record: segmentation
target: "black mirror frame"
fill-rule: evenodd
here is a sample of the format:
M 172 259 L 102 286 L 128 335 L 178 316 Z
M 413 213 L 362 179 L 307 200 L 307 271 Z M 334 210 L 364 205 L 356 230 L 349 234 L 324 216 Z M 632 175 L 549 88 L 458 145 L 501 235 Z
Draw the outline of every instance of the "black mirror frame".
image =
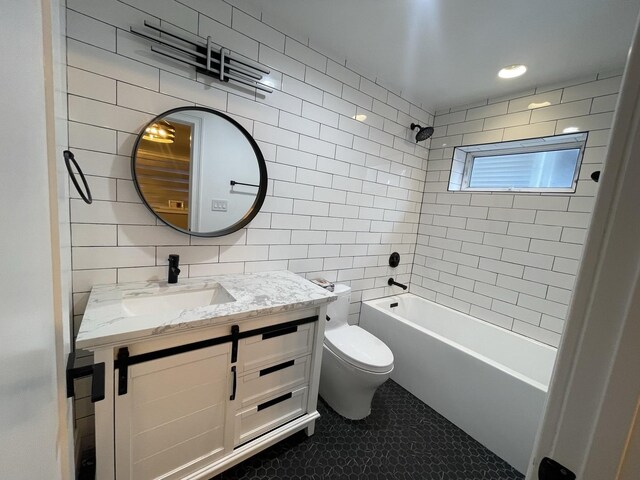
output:
M 266 195 L 268 183 L 267 169 L 263 154 L 256 142 L 249 132 L 238 122 L 224 113 L 210 108 L 197 106 L 187 106 L 171 109 L 160 114 L 145 124 L 137 138 L 133 148 L 131 159 L 131 172 L 134 185 L 139 196 L 144 204 L 152 214 L 166 225 L 182 233 L 200 237 L 219 237 L 231 234 L 245 227 L 257 214 L 260 210 L 264 202 Z M 223 118 L 235 126 L 245 137 L 252 147 L 257 159 L 260 175 L 260 180 L 258 192 L 254 203 L 244 216 L 237 222 L 223 229 L 211 232 L 194 232 L 177 227 L 167 222 L 158 215 L 152 208 L 146 200 L 140 189 L 136 173 L 136 154 L 140 142 L 147 127 L 169 115 L 183 111 L 192 111 L 195 110 L 207 112 Z

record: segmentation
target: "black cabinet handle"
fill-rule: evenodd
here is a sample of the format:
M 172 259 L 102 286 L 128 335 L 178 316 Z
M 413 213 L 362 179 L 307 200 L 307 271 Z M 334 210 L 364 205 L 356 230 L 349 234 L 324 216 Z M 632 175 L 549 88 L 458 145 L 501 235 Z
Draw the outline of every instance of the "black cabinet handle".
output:
M 259 375 L 260 376 L 268 375 L 269 374 L 277 371 L 282 370 L 294 365 L 295 364 L 295 360 L 289 360 L 291 361 L 284 362 L 280 364 L 276 365 L 260 370 Z
M 230 398 L 231 401 L 235 400 L 236 396 L 237 384 L 237 374 L 236 367 L 235 365 L 231 367 L 231 371 L 233 375 L 233 389 Z
M 268 401 L 261 404 L 257 406 L 257 411 L 260 411 L 287 400 L 291 398 L 292 398 L 292 392 L 291 392 L 284 395 L 280 396 Z

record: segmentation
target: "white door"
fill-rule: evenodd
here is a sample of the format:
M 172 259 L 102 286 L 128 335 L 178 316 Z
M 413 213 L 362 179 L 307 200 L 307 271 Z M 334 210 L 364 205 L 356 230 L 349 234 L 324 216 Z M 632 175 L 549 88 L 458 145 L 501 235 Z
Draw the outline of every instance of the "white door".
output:
M 580 480 L 628 480 L 640 478 L 640 446 L 637 415 L 640 398 L 640 38 L 636 30 L 625 73 L 599 192 L 558 358 L 548 397 L 546 409 L 526 479 L 538 479 L 538 466 L 542 458 L 549 457 L 568 469 Z
M 143 480 L 161 477 L 167 479 L 179 479 L 231 451 L 233 438 L 231 409 L 227 408 L 233 388 L 230 361 L 231 343 L 224 344 L 160 358 L 133 365 L 128 368 L 126 394 L 120 395 L 115 390 L 116 480 Z
M 0 249 L 2 261 L 0 280 L 0 467 L 0 477 L 10 479 L 73 479 L 70 403 L 65 394 L 65 358 L 69 348 L 68 285 L 64 284 L 62 271 L 67 269 L 61 259 L 59 221 L 57 209 L 57 188 L 56 121 L 54 99 L 60 86 L 55 77 L 63 60 L 59 41 L 62 35 L 59 16 L 62 11 L 58 1 L 0 2 L 0 86 L 0 129 L 2 136 L 0 143 Z

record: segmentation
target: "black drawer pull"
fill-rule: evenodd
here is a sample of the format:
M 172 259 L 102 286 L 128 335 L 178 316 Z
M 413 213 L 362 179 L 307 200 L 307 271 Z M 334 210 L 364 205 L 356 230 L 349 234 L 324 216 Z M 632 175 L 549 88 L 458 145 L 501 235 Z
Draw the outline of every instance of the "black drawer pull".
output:
M 393 308 L 398 307 L 398 302 L 395 302 L 390 304 L 390 308 Z
M 268 375 L 269 374 L 289 367 L 294 365 L 295 361 L 296 360 L 291 360 L 286 362 L 276 365 L 260 370 L 259 375 L 260 376 Z
M 262 336 L 262 340 L 273 338 L 284 335 L 297 332 L 298 328 L 297 326 L 291 326 L 293 327 L 289 327 L 280 329 L 270 332 L 264 333 Z
M 257 411 L 260 411 L 267 408 L 292 398 L 292 394 L 291 392 L 263 403 L 257 406 Z

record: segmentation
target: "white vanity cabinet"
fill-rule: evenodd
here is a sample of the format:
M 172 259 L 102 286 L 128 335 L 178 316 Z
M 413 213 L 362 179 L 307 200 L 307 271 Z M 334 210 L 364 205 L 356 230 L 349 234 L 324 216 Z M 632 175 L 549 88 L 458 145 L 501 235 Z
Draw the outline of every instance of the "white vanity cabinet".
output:
M 295 432 L 305 429 L 309 435 L 313 433 L 315 420 L 319 415 L 316 410 L 326 305 L 233 322 L 195 331 L 134 341 L 95 350 L 95 361 L 105 362 L 107 370 L 105 377 L 114 379 L 105 386 L 105 400 L 96 404 L 97 480 L 208 479 Z
M 317 401 L 327 305 L 336 296 L 288 270 L 185 279 L 174 285 L 163 282 L 142 282 L 96 286 L 92 289 L 76 340 L 76 347 L 94 352 L 95 407 L 96 435 L 96 480 L 208 479 L 296 432 L 304 430 L 311 436 L 318 416 Z

